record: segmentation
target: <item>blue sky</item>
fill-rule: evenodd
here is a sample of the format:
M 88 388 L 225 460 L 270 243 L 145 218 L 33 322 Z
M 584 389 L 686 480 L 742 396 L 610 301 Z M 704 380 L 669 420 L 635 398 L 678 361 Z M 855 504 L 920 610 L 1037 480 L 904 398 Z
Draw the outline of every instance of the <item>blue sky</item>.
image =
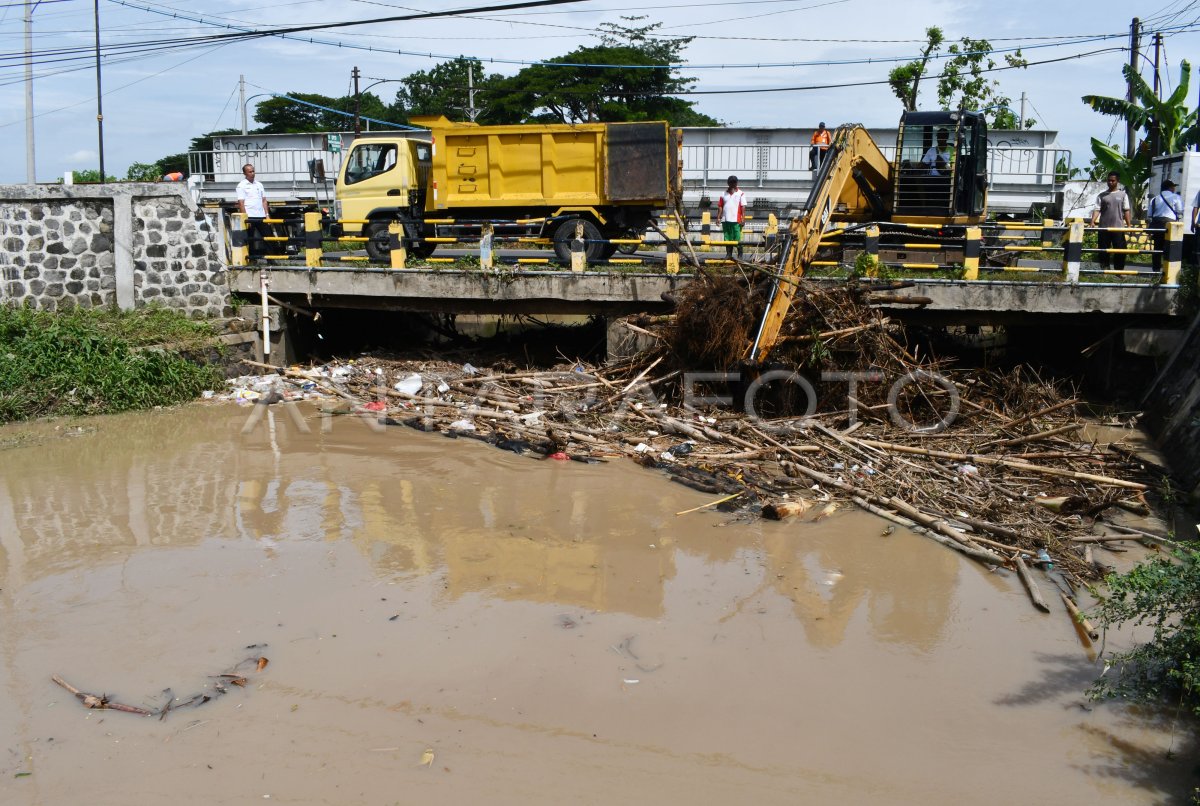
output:
M 601 0 L 456 18 L 360 25 L 303 34 L 317 42 L 277 39 L 173 47 L 171 40 L 251 29 L 369 19 L 419 12 L 500 4 L 489 0 L 449 3 L 366 0 L 197 0 L 193 1 L 98 0 L 102 47 L 128 49 L 104 56 L 102 72 L 106 172 L 122 177 L 129 165 L 185 150 L 192 137 L 215 128 L 240 126 L 237 93 L 239 74 L 247 78 L 247 95 L 307 91 L 336 96 L 350 92 L 352 67 L 359 66 L 366 84 L 378 79 L 396 79 L 437 64 L 439 54 L 476 56 L 488 62 L 487 70 L 511 75 L 520 62 L 553 57 L 596 41 L 595 27 L 637 13 L 663 25 L 662 34 L 699 37 L 685 51 L 698 91 L 842 85 L 825 89 L 695 96 L 701 110 L 731 125 L 805 127 L 854 121 L 880 127 L 896 125 L 901 107 L 883 82 L 894 63 L 917 55 L 927 26 L 940 25 L 949 37 L 988 38 L 997 49 L 1021 47 L 1029 61 L 1061 60 L 994 74 L 1013 101 L 1026 93 L 1028 114 L 1059 134 L 1059 144 L 1073 150 L 1075 164 L 1087 164 L 1089 137 L 1117 140 L 1112 119 L 1092 113 L 1079 99 L 1085 93 L 1124 95 L 1122 72 L 1131 18 L 1144 20 L 1142 75 L 1153 74 L 1151 31 L 1163 29 L 1162 72 L 1166 92 L 1177 86 L 1181 59 L 1200 59 L 1200 0 L 1166 0 L 1142 4 L 1105 0 L 1076 4 L 1012 0 L 1002 5 L 950 0 L 721 0 L 642 0 Z M 98 167 L 93 0 L 42 0 L 33 11 L 35 146 L 38 181 L 52 181 L 66 170 Z M 8 145 L 0 159 L 1 183 L 25 182 L 24 2 L 0 0 L 0 129 Z M 937 107 L 932 85 L 921 96 L 922 108 Z M 389 101 L 395 85 L 382 84 L 376 91 Z M 1194 106 L 1200 81 L 1192 80 Z

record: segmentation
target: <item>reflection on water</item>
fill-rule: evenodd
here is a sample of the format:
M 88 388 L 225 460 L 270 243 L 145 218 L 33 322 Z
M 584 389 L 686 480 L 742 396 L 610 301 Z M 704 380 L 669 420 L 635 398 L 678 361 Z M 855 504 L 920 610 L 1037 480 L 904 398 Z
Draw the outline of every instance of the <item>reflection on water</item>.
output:
M 761 583 L 790 601 L 812 644 L 828 648 L 839 643 L 855 612 L 865 604 L 875 639 L 926 647 L 936 641 L 950 606 L 959 561 L 949 552 L 912 553 L 903 541 L 873 539 L 874 520 L 851 514 L 800 529 L 712 528 L 707 515 L 678 519 L 672 501 L 638 482 L 639 470 L 616 475 L 607 468 L 532 460 L 473 443 L 461 446 L 404 429 L 382 429 L 351 415 L 330 420 L 308 410 L 304 429 L 281 408 L 241 410 L 196 406 L 180 411 L 94 421 L 95 431 L 4 451 L 5 473 L 0 482 L 0 523 L 11 584 L 77 564 L 112 561 L 114 549 L 158 545 L 193 545 L 208 538 L 245 538 L 273 544 L 298 540 L 351 541 L 385 575 L 445 574 L 444 595 L 453 599 L 469 593 L 659 618 L 664 612 L 664 587 L 675 575 L 676 553 L 694 555 L 712 563 L 727 563 L 739 552 L 761 552 Z
M 133 804 L 192 798 L 197 803 L 240 803 L 266 795 L 306 803 L 392 803 L 400 790 L 425 803 L 551 803 L 612 800 L 686 802 L 955 804 L 1011 801 L 1032 791 L 1054 802 L 1150 803 L 1186 788 L 1186 769 L 1160 752 L 1170 743 L 1169 727 L 1112 709 L 1082 710 L 1078 693 L 1092 674 L 1068 620 L 1033 613 L 1017 585 L 901 528 L 885 538 L 879 520 L 851 510 L 819 522 L 735 523 L 713 512 L 676 516 L 707 497 L 622 461 L 602 465 L 530 460 L 480 444 L 306 411 L 298 423 L 285 408 L 247 409 L 197 406 L 69 424 L 0 428 L 0 472 L 0 741 L 7 742 L 9 762 L 0 761 L 0 803 L 75 803 L 81 779 L 121 779 L 125 788 L 93 802 Z M 272 663 L 260 689 L 162 725 L 81 713 L 47 678 L 58 671 L 134 695 L 219 671 L 243 646 L 269 640 Z M 39 767 L 14 790 L 22 758 Z M 428 770 L 416 762 L 433 746 L 440 761 Z

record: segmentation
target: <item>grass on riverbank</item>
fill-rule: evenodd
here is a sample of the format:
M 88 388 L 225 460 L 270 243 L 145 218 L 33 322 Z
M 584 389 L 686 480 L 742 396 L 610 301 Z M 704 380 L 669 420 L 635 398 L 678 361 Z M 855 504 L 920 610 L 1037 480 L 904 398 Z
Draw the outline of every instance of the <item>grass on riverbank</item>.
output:
M 213 333 L 209 323 L 194 321 L 179 313 L 158 307 L 125 313 L 108 309 L 80 309 L 58 313 L 0 306 L 0 423 L 51 415 L 76 415 L 110 413 L 169 405 L 189 400 L 221 383 L 221 373 L 214 367 L 197 365 L 174 350 L 205 344 Z M 156 344 L 172 344 L 172 349 L 153 349 Z

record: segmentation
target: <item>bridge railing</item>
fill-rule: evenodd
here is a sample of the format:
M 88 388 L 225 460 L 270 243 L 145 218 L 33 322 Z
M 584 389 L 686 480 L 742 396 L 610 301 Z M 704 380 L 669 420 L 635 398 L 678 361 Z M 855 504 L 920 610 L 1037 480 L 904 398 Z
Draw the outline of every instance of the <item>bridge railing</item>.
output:
M 188 169 L 190 175 L 203 175 L 205 182 L 234 187 L 243 178 L 242 168 L 247 162 L 254 165 L 257 179 L 270 189 L 312 190 L 323 185 L 325 180 L 332 182 L 340 169 L 342 155 L 316 149 L 266 149 L 259 151 L 222 150 L 194 151 L 188 153 Z M 317 161 L 321 161 L 323 176 L 314 179 L 313 172 Z
M 682 147 L 683 175 L 686 186 L 716 189 L 724 188 L 726 179 L 731 174 L 739 176 L 740 187 L 762 189 L 787 185 L 809 186 L 815 173 L 809 167 L 810 144 L 764 144 L 752 145 L 686 144 Z M 1058 170 L 1060 163 L 1069 170 L 1071 158 L 1071 150 L 1058 148 L 1008 147 L 992 147 L 988 153 L 988 169 L 993 185 L 1029 185 L 1045 187 L 1048 192 L 1060 189 L 1067 176 Z M 895 157 L 895 146 L 885 146 L 880 148 L 889 161 Z
M 1049 219 L 1032 222 L 990 222 L 948 233 L 938 226 L 896 223 L 836 224 L 821 236 L 823 250 L 805 269 L 824 270 L 851 270 L 847 262 L 854 256 L 854 270 L 862 270 L 857 255 L 867 254 L 866 272 L 877 275 L 884 270 L 950 272 L 953 279 L 980 280 L 998 272 L 1050 276 L 1074 283 L 1083 275 L 1118 275 L 1153 283 L 1177 284 L 1182 260 L 1183 224 L 1174 221 L 1165 228 L 1131 227 L 1105 228 L 1087 227 L 1080 218 L 1061 223 Z M 411 251 L 427 255 L 438 246 L 477 248 L 480 268 L 491 269 L 496 265 L 495 249 L 500 246 L 555 246 L 556 257 L 516 257 L 514 265 L 566 263 L 576 272 L 587 269 L 587 255 L 596 256 L 595 245 L 609 246 L 604 263 L 662 266 L 671 274 L 680 271 L 681 255 L 687 253 L 701 265 L 731 264 L 735 247 L 741 261 L 744 246 L 763 249 L 755 253 L 760 264 L 779 241 L 779 225 L 773 214 L 750 239 L 726 242 L 706 212 L 698 233 L 681 233 L 679 219 L 667 219 L 659 229 L 666 251 L 644 256 L 615 257 L 614 251 L 623 245 L 647 246 L 645 238 L 587 238 L 583 221 L 572 216 L 508 221 L 426 220 L 425 225 L 453 225 L 456 235 L 411 235 L 398 222 L 372 234 L 337 238 L 341 246 L 360 247 L 377 238 L 375 253 L 386 252 L 391 269 L 407 268 Z M 367 255 L 324 252 L 324 222 L 318 213 L 306 213 L 302 219 L 266 219 L 267 227 L 278 227 L 274 234 L 250 233 L 245 215 L 231 216 L 231 266 L 249 265 L 252 234 L 266 253 L 258 256 L 269 262 L 303 259 L 309 268 L 323 267 L 325 261 L 369 263 Z M 498 234 L 497 226 L 556 227 L 551 237 Z M 1125 257 L 1150 255 L 1153 263 L 1126 268 Z M 423 264 L 457 263 L 462 257 L 423 257 Z M 1023 254 L 1036 258 L 1023 264 L 1001 256 Z M 1085 247 L 1084 234 L 1096 233 L 1099 243 Z M 1099 260 L 1099 268 L 1083 262 L 1085 253 Z M 714 250 L 726 249 L 726 258 L 707 256 Z M 575 221 L 575 232 L 566 232 L 567 218 Z M 374 221 L 339 221 L 364 227 Z

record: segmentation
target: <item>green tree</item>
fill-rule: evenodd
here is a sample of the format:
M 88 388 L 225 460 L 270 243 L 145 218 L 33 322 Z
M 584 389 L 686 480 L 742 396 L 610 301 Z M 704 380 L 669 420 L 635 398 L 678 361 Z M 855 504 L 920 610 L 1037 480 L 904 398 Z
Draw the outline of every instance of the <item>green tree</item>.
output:
M 1156 557 L 1140 564 L 1126 574 L 1108 576 L 1109 596 L 1096 607 L 1097 621 L 1106 628 L 1124 625 L 1146 625 L 1154 629 L 1150 640 L 1128 651 L 1115 653 L 1106 661 L 1104 674 L 1091 687 L 1094 696 L 1115 696 L 1181 702 L 1200 717 L 1200 551 L 1192 547 L 1176 549 L 1172 557 Z
M 126 173 L 125 181 L 144 182 L 150 182 L 157 181 L 162 175 L 159 171 L 156 163 L 146 163 L 134 162 L 129 167 Z
M 476 118 L 477 122 L 500 123 L 519 122 L 515 120 L 498 120 L 492 113 L 491 105 L 484 99 L 494 97 L 504 78 L 498 73 L 486 74 L 479 61 L 461 57 L 436 65 L 428 71 L 417 71 L 401 80 L 401 88 L 397 90 L 390 111 L 392 118 L 407 122 L 414 116 L 445 115 L 451 119 L 462 120 L 467 118 L 466 111 L 469 105 L 469 86 L 473 84 L 476 90 L 475 102 L 479 112 Z
M 1200 143 L 1200 129 L 1196 109 L 1188 109 L 1186 102 L 1190 85 L 1191 67 L 1185 59 L 1180 63 L 1180 79 L 1174 92 L 1165 99 L 1158 98 L 1151 87 L 1137 72 L 1123 64 L 1122 72 L 1132 89 L 1135 100 L 1095 95 L 1084 95 L 1082 101 L 1101 114 L 1117 117 L 1131 123 L 1144 134 L 1132 158 L 1126 156 L 1116 147 L 1092 137 L 1091 146 L 1096 161 L 1108 171 L 1116 171 L 1130 194 L 1136 215 L 1140 215 L 1146 184 L 1150 178 L 1153 156 L 1178 152 Z
M 893 92 L 903 105 L 904 111 L 916 111 L 920 83 L 927 70 L 928 62 L 932 55 L 939 51 L 944 39 L 944 32 L 938 27 L 934 26 L 926 29 L 926 45 L 919 59 L 897 67 L 889 72 L 889 84 Z
M 988 40 L 963 37 L 959 43 L 951 44 L 946 50 L 952 56 L 946 61 L 938 85 L 938 101 L 943 108 L 960 109 L 989 109 L 992 113 L 991 125 L 996 128 L 1018 128 L 1022 123 L 1011 109 L 1011 99 L 1002 93 L 999 81 L 986 77 L 985 72 L 994 70 L 998 63 L 992 56 L 992 46 Z M 1008 67 L 1025 69 L 1028 63 L 1019 50 L 1003 55 L 1003 61 Z M 1031 128 L 1037 122 L 1031 118 L 1023 121 L 1024 128 Z
M 994 49 L 988 40 L 964 37 L 946 47 L 947 57 L 937 77 L 937 95 L 939 107 L 946 109 L 982 109 L 990 111 L 990 125 L 996 128 L 1017 128 L 1020 123 L 1016 114 L 1010 109 L 1011 99 L 1002 92 L 998 81 L 987 77 L 986 73 L 997 68 L 999 63 L 993 54 Z M 945 40 L 943 31 L 935 26 L 926 29 L 926 43 L 919 59 L 894 68 L 889 74 L 889 84 L 906 111 L 917 110 L 920 84 L 926 76 L 930 60 L 940 53 Z M 1002 56 L 1003 64 L 1013 68 L 1025 68 L 1028 62 L 1018 50 Z M 1037 121 L 1027 118 L 1022 125 L 1030 129 Z
M 99 169 L 84 169 L 82 170 L 72 170 L 73 182 L 81 184 L 90 183 L 113 182 L 119 181 L 116 176 L 107 175 L 102 179 Z M 59 183 L 63 182 L 60 178 Z
M 611 122 L 664 119 L 677 126 L 717 125 L 718 121 L 694 109 L 694 103 L 669 96 L 686 91 L 696 80 L 679 75 L 678 65 L 682 62 L 682 52 L 692 38 L 660 38 L 653 34 L 662 24 L 637 25 L 643 17 L 626 17 L 627 25 L 601 24 L 601 45 L 577 49 L 543 64 L 526 67 L 484 95 L 497 119 L 536 122 Z M 630 65 L 625 67 L 605 67 L 599 65 Z

